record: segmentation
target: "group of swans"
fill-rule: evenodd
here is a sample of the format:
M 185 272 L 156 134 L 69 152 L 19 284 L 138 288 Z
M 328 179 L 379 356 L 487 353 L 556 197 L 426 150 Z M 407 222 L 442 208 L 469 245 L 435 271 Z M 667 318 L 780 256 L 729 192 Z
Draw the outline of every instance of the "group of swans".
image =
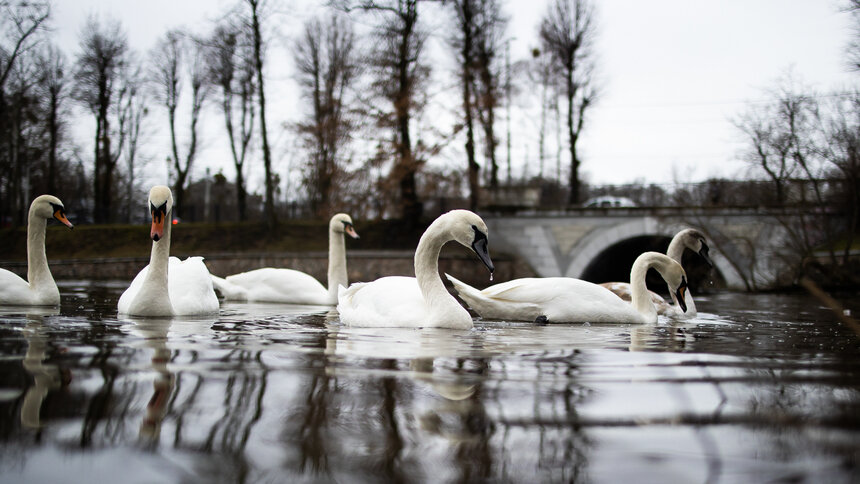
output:
M 201 257 L 190 257 L 183 261 L 169 255 L 173 199 L 170 188 L 157 185 L 150 190 L 148 203 L 152 218 L 151 231 L 152 247 L 149 264 L 142 269 L 119 299 L 118 312 L 125 315 L 154 317 L 216 314 L 220 310 L 215 288 L 227 299 L 236 300 L 336 306 L 341 322 L 349 326 L 368 327 L 395 327 L 468 329 L 473 326 L 471 315 L 446 288 L 439 274 L 438 261 L 442 247 L 451 240 L 471 248 L 489 270 L 491 281 L 494 267 L 488 251 L 488 230 L 484 220 L 469 210 L 453 210 L 438 217 L 422 235 L 414 255 L 415 277 L 389 276 L 370 282 L 348 284 L 346 266 L 344 234 L 358 238 L 350 216 L 338 213 L 330 221 L 328 288 L 309 275 L 292 269 L 264 268 L 220 278 L 210 274 Z M 460 297 L 481 317 L 494 319 L 559 322 L 655 323 L 659 314 L 686 317 L 695 316 L 695 308 L 680 261 L 684 250 L 689 248 L 711 264 L 704 235 L 692 228 L 677 233 L 665 255 L 655 252 L 642 253 L 632 266 L 630 284 L 608 283 L 603 286 L 577 279 L 562 277 L 516 279 L 478 290 L 446 274 Z M 8 271 L 0 270 L 0 304 L 29 305 L 59 305 L 59 292 L 47 266 L 44 245 L 46 220 L 53 217 L 72 228 L 57 197 L 42 195 L 31 204 L 28 233 L 28 282 Z M 645 276 L 649 268 L 655 268 L 667 282 L 674 305 L 669 305 L 646 287 Z M 629 303 L 612 291 L 628 292 Z

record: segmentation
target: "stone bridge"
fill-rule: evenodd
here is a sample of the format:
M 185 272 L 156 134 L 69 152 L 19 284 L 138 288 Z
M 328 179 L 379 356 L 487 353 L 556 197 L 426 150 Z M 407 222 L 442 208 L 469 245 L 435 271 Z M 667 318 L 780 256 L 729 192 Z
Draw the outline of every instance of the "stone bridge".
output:
M 597 264 L 615 247 L 637 238 L 660 238 L 668 246 L 668 240 L 681 229 L 694 227 L 706 234 L 717 276 L 727 288 L 742 290 L 773 288 L 789 277 L 792 264 L 798 263 L 796 256 L 792 259 L 788 226 L 803 223 L 804 214 L 762 209 L 700 208 L 651 208 L 635 207 L 568 210 L 554 213 L 546 212 L 488 215 L 484 217 L 490 232 L 491 248 L 514 254 L 527 261 L 538 275 L 584 278 L 590 266 Z

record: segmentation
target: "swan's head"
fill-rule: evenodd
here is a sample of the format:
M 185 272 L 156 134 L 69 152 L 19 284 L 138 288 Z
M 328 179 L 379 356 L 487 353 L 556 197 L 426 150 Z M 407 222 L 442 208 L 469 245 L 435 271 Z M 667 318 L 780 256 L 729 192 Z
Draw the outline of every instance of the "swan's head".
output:
M 454 240 L 467 247 L 470 247 L 478 256 L 492 274 L 494 271 L 494 266 L 488 251 L 488 230 L 484 221 L 476 214 L 467 210 L 453 210 L 437 218 L 432 225 L 440 224 L 449 232 Z
M 673 293 L 682 312 L 686 312 L 687 308 L 685 300 L 685 296 L 688 286 L 686 274 L 683 268 L 678 262 L 666 257 L 665 262 L 666 266 L 662 269 L 658 268 L 658 270 L 666 281 L 670 291 Z
M 709 256 L 709 248 L 706 242 L 706 239 L 704 234 L 698 230 L 694 229 L 687 229 L 683 231 L 683 240 L 685 247 L 686 247 L 700 255 L 710 267 L 715 266 Z
M 64 205 L 57 197 L 50 195 L 42 195 L 34 199 L 31 204 L 30 213 L 43 218 L 48 219 L 54 218 L 70 228 L 73 228 L 73 224 L 68 219 L 65 213 Z
M 351 217 L 347 214 L 343 213 L 338 213 L 331 218 L 330 223 L 330 231 L 336 233 L 343 233 L 347 234 L 353 238 L 359 238 L 359 236 L 355 230 Z
M 159 185 L 152 188 L 149 195 L 149 207 L 152 217 L 151 236 L 152 240 L 157 242 L 164 236 L 165 224 L 169 224 L 173 206 L 173 199 L 171 190 L 167 186 Z

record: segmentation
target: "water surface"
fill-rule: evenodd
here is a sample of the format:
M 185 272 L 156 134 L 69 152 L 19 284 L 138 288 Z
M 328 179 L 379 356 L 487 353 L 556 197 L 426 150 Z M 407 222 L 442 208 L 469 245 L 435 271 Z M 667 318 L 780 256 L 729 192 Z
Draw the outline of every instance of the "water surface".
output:
M 566 324 L 548 326 L 480 320 L 471 331 L 346 328 L 339 324 L 336 312 L 312 307 L 224 303 L 219 317 L 169 320 L 116 318 L 116 301 L 126 283 L 63 282 L 61 309 L 2 308 L 0 316 L 0 482 L 572 482 L 859 482 L 860 470 L 860 343 L 854 334 L 840 326 L 828 310 L 804 295 L 748 295 L 727 293 L 697 299 L 700 317 L 682 324 L 663 319 L 655 326 Z

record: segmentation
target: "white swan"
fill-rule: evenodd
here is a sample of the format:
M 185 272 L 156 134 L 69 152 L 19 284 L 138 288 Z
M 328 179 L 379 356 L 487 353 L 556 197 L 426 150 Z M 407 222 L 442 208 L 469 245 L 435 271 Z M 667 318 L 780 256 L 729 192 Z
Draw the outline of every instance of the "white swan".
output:
M 649 268 L 655 268 L 663 277 L 672 292 L 679 294 L 681 303 L 687 286 L 684 270 L 678 263 L 664 255 L 656 252 L 645 252 L 636 259 L 630 275 L 633 292 L 633 304 L 626 302 L 602 286 L 578 279 L 562 277 L 532 278 L 518 279 L 494 285 L 480 291 L 446 274 L 461 297 L 482 317 L 492 319 L 533 321 L 544 316 L 549 322 L 643 323 L 653 323 L 657 321 L 657 312 L 649 296 L 645 281 L 645 276 Z
M 175 257 L 169 257 L 173 199 L 170 189 L 165 186 L 155 186 L 150 190 L 149 205 L 152 216 L 151 237 L 153 241 L 149 265 L 142 269 L 119 299 L 118 313 L 139 316 L 180 316 L 214 314 L 218 312 L 219 306 L 209 272 L 204 263 L 202 257 L 190 257 L 183 261 Z
M 279 268 L 263 268 L 229 276 L 223 279 L 213 275 L 212 279 L 216 288 L 228 300 L 333 306 L 337 304 L 337 291 L 339 286 L 348 284 L 345 249 L 344 233 L 354 238 L 359 237 L 354 228 L 351 217 L 346 214 L 340 213 L 333 216 L 330 221 L 329 230 L 328 289 L 313 277 L 303 272 L 291 269 Z
M 361 327 L 430 327 L 468 329 L 473 325 L 471 316 L 445 288 L 438 271 L 438 258 L 443 245 L 451 240 L 473 249 L 492 274 L 494 267 L 489 255 L 487 245 L 487 226 L 479 216 L 467 210 L 454 210 L 440 216 L 426 229 L 419 242 L 414 256 L 415 278 L 398 276 L 384 277 L 368 283 L 356 283 L 339 291 L 337 309 L 344 324 Z
M 666 255 L 680 264 L 685 249 L 689 249 L 702 257 L 709 266 L 713 268 L 713 263 L 708 254 L 709 250 L 704 234 L 695 229 L 683 229 L 675 235 L 669 245 Z M 673 303 L 667 302 L 663 297 L 656 293 L 650 292 L 652 300 L 657 308 L 658 314 L 678 318 L 694 318 L 698 313 L 691 293 L 688 289 L 685 297 L 686 311 L 680 308 L 675 294 L 670 294 Z M 600 284 L 608 289 L 626 301 L 631 301 L 631 287 L 629 283 L 623 282 L 607 282 Z
M 0 305 L 33 306 L 55 306 L 60 304 L 60 296 L 59 291 L 50 271 L 47 261 L 45 247 L 45 234 L 47 223 L 47 219 L 54 218 L 73 229 L 73 226 L 66 217 L 63 203 L 57 198 L 50 195 L 41 195 L 33 200 L 29 210 L 27 232 L 27 247 L 28 269 L 26 281 L 16 274 L 4 269 L 0 269 Z

